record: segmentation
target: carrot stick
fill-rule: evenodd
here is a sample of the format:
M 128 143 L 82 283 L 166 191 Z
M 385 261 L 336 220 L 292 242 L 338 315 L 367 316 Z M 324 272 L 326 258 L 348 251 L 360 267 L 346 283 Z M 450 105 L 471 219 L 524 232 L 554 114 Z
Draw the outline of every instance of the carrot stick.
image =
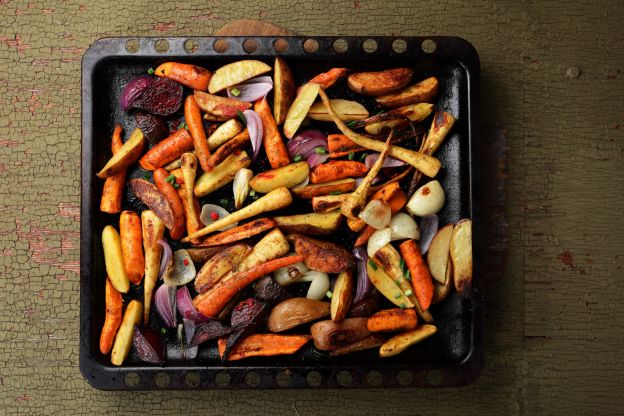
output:
M 348 68 L 333 68 L 328 71 L 317 75 L 307 82 L 312 83 L 320 84 L 323 89 L 326 89 L 332 86 L 338 81 L 346 76 L 348 72 Z
M 255 101 L 254 109 L 262 121 L 264 132 L 263 144 L 270 164 L 273 169 L 279 168 L 290 164 L 290 157 L 274 118 L 270 107 L 266 98 Z
M 100 206 L 100 211 L 113 214 L 121 212 L 122 208 L 122 204 L 123 192 L 126 180 L 126 168 L 121 171 L 107 178 L 104 184 Z M 123 145 L 121 136 L 122 132 L 122 127 L 120 124 L 116 124 L 113 133 L 111 147 L 113 156 Z
M 333 161 L 319 165 L 313 169 L 310 175 L 310 183 L 321 183 L 351 177 L 359 177 L 366 176 L 368 169 L 364 163 L 353 161 Z
M 400 187 L 399 182 L 393 182 L 382 188 L 372 195 L 370 200 L 377 199 L 388 204 L 393 215 L 399 212 L 404 207 L 407 202 L 407 197 L 404 191 Z M 375 230 L 374 227 L 366 226 L 356 240 L 354 246 L 360 246 L 366 244 L 368 240 Z
M 234 361 L 249 357 L 260 356 L 287 355 L 295 353 L 308 342 L 313 338 L 309 335 L 289 335 L 267 334 L 252 334 L 238 341 L 229 353 L 226 359 L 228 361 Z M 218 349 L 220 357 L 224 358 L 224 355 L 227 343 L 227 338 L 223 337 L 218 339 Z
M 415 309 L 408 309 L 392 308 L 394 309 L 383 310 L 376 313 L 369 317 L 367 323 L 367 327 L 370 332 L 380 332 L 403 331 L 415 329 L 417 326 L 417 315 Z
M 169 204 L 173 213 L 174 221 L 174 225 L 169 231 L 172 239 L 177 240 L 183 236 L 185 232 L 185 221 L 184 208 L 175 188 L 167 179 L 170 175 L 170 173 L 160 167 L 154 171 L 154 181 L 156 185 Z
M 105 355 L 109 353 L 113 344 L 115 336 L 122 320 L 122 295 L 114 287 L 110 281 L 110 280 L 107 276 L 105 288 L 105 298 L 106 310 L 105 321 L 102 330 L 100 340 L 100 352 Z
M 207 238 L 197 244 L 193 244 L 196 246 L 205 247 L 227 244 L 245 239 L 261 233 L 276 226 L 275 220 L 268 218 L 260 218 L 214 235 Z
M 156 68 L 155 73 L 158 76 L 163 76 L 169 78 L 195 90 L 206 91 L 208 88 L 208 84 L 212 74 L 211 72 L 199 66 L 174 62 L 166 62 Z
M 409 239 L 402 243 L 399 247 L 403 258 L 410 272 L 412 281 L 412 285 L 415 291 L 415 295 L 422 310 L 425 311 L 429 309 L 433 296 L 434 288 L 431 276 L 428 268 L 423 259 L 419 249 L 414 240 Z
M 225 281 L 221 281 L 214 286 L 209 290 L 195 297 L 193 303 L 199 312 L 208 317 L 215 317 L 228 303 L 238 292 L 258 279 L 282 267 L 286 267 L 303 260 L 303 256 L 299 255 L 294 255 L 267 261 L 259 265 L 237 274 Z
M 211 155 L 208 161 L 209 166 L 211 170 L 222 162 L 229 156 L 237 151 L 242 149 L 249 143 L 250 139 L 249 133 L 247 129 L 245 129 L 220 147 L 219 147 L 217 151 Z
M 185 152 L 193 150 L 193 140 L 187 130 L 183 129 L 180 129 L 175 132 L 148 151 L 139 161 L 140 166 L 144 169 L 152 171 L 163 166 L 172 161 L 178 158 Z
M 328 144 L 328 151 L 332 154 L 337 154 L 342 153 L 347 154 L 351 152 L 354 152 L 366 150 L 365 148 L 360 146 L 356 144 L 352 141 L 346 136 L 342 134 L 331 134 L 327 136 Z
M 206 134 L 203 127 L 203 123 L 200 109 L 193 95 L 189 95 L 185 100 L 184 107 L 184 117 L 187 124 L 189 132 L 193 140 L 194 149 L 200 165 L 205 172 L 209 172 L 212 168 L 209 164 L 210 151 L 207 140 Z
M 140 284 L 144 274 L 145 261 L 142 246 L 142 234 L 140 217 L 135 212 L 126 210 L 121 213 L 120 218 L 120 232 L 123 260 L 127 275 L 128 275 L 130 282 L 136 285 Z

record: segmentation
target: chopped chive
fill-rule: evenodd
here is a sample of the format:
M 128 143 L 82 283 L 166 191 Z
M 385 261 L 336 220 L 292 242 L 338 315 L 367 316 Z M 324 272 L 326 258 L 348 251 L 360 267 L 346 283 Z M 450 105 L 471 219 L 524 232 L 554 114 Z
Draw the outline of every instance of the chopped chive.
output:
M 184 121 L 182 121 L 179 126 L 179 129 L 187 129 L 188 126 L 187 125 Z
M 296 155 L 293 159 L 294 162 L 298 162 L 302 160 L 302 156 L 300 155 Z
M 326 154 L 326 149 L 322 147 L 318 147 L 316 148 L 315 149 L 315 153 L 318 154 Z
M 228 199 L 222 199 L 219 201 L 221 205 L 227 205 L 229 203 Z
M 143 175 L 144 179 L 149 180 L 150 178 L 150 174 L 147 172 Z
M 367 153 L 363 153 L 360 157 L 360 161 L 364 161 L 368 155 Z
M 152 68 L 149 68 L 147 71 L 148 74 L 153 75 L 155 72 L 156 71 Z
M 395 299 L 397 299 L 401 297 L 402 295 L 400 292 L 398 294 L 397 292 L 394 296 Z
M 166 178 L 166 180 L 164 181 L 168 182 L 173 183 L 173 180 L 174 182 L 176 178 L 175 175 L 171 174 Z
M 405 309 L 406 308 L 406 304 L 404 303 L 402 303 L 398 306 L 402 309 Z
M 330 195 L 339 195 L 343 193 L 340 191 L 333 191 L 328 194 Z
M 412 280 L 411 279 L 411 275 L 409 271 L 409 269 L 404 275 L 404 279 L 408 281 Z
M 180 184 L 174 182 L 173 184 L 172 184 L 175 189 L 179 189 L 180 188 Z
M 166 333 L 166 329 L 163 327 L 161 327 L 160 330 L 161 334 L 165 334 Z
M 407 296 L 411 296 L 413 293 L 414 292 L 410 289 L 409 288 L 406 292 L 405 290 L 405 295 Z
M 331 299 L 333 295 L 332 291 L 327 291 L 326 296 L 330 299 Z
M 376 271 L 378 268 L 378 267 L 374 261 L 373 260 L 369 260 L 369 263 L 372 269 Z
M 237 115 L 244 127 L 246 127 L 247 124 L 246 121 L 244 114 L 239 110 L 237 110 Z
M 400 267 L 404 275 L 405 275 L 408 270 L 407 269 L 405 262 L 403 258 L 401 258 L 400 261 Z
M 250 189 L 249 196 L 254 197 L 256 195 L 256 191 L 252 189 L 251 191 Z
M 230 93 L 234 96 L 238 97 L 240 94 L 241 93 L 239 89 L 237 88 L 232 88 L 230 91 Z
M 350 128 L 354 126 L 355 126 L 356 121 L 354 120 L 355 121 L 351 121 L 347 123 L 345 124 Z
M 394 280 L 395 284 L 400 287 L 400 282 L 397 278 L 397 280 Z
M 348 160 L 352 161 L 353 160 L 355 155 L 354 152 L 350 152 L 348 155 Z
M 379 111 L 374 115 L 379 115 L 385 112 L 385 110 L 381 110 Z

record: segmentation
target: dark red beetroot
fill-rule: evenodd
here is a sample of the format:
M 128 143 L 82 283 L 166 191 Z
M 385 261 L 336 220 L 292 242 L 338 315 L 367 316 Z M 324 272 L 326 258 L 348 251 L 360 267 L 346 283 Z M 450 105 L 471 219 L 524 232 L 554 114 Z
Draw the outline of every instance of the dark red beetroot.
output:
M 154 364 L 162 364 L 165 360 L 165 345 L 164 341 L 157 332 L 146 327 L 141 327 L 135 326 L 133 337 L 133 342 L 139 358 L 143 361 Z
M 167 123 L 160 117 L 141 111 L 137 111 L 134 116 L 137 126 L 143 133 L 147 141 L 152 145 L 156 144 L 169 135 L 169 129 Z
M 225 326 L 218 321 L 212 320 L 213 321 L 203 322 L 196 326 L 195 332 L 189 346 L 192 347 L 208 341 L 214 339 L 218 338 L 222 336 L 230 334 L 233 328 Z
M 157 77 L 143 92 L 133 105 L 134 108 L 140 109 L 152 114 L 162 116 L 168 116 L 178 111 L 181 107 L 183 96 L 183 88 L 181 84 L 164 77 Z
M 376 292 L 367 298 L 360 301 L 352 306 L 348 314 L 348 317 L 369 317 L 380 309 L 380 302 L 379 297 Z
M 255 332 L 258 328 L 264 324 L 268 316 L 268 309 L 265 303 L 253 298 L 248 298 L 237 304 L 232 313 L 231 320 L 233 331 L 229 336 L 227 340 L 226 347 L 221 359 L 226 359 L 231 350 L 239 340 Z
M 254 289 L 254 294 L 257 299 L 264 301 L 271 304 L 273 303 L 277 303 L 290 297 L 290 294 L 270 276 L 265 276 L 256 282 Z

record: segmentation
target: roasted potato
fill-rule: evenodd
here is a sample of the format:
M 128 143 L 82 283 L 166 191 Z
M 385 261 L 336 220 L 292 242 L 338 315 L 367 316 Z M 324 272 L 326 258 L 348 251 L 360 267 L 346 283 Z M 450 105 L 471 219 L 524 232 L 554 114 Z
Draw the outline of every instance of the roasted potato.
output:
M 342 215 L 338 212 L 324 214 L 312 213 L 287 216 L 274 217 L 274 219 L 280 229 L 288 233 L 299 233 L 309 235 L 323 235 L 330 234 L 338 229 L 342 221 Z
M 267 322 L 267 328 L 273 332 L 281 332 L 295 327 L 321 318 L 330 314 L 330 306 L 329 302 L 320 301 L 304 298 L 291 298 L 280 303 L 272 309 Z
M 102 243 L 105 260 L 106 271 L 112 284 L 116 290 L 122 293 L 127 293 L 129 289 L 129 278 L 125 269 L 123 259 L 121 241 L 120 235 L 114 227 L 108 224 L 103 230 L 102 235 Z
M 205 172 L 195 181 L 194 194 L 198 197 L 203 197 L 219 189 L 232 181 L 239 169 L 248 167 L 251 163 L 251 159 L 244 150 L 237 154 L 233 154 L 227 157 L 222 163 L 218 165 L 210 172 Z
M 469 294 L 471 290 L 472 280 L 472 268 L 473 264 L 472 253 L 472 221 L 469 219 L 463 219 L 455 225 L 451 239 L 450 246 L 450 252 L 453 265 L 453 278 L 456 290 L 461 294 Z
M 252 247 L 247 244 L 237 244 L 226 248 L 221 251 L 208 260 L 202 267 L 197 274 L 194 283 L 195 290 L 199 293 L 205 292 L 216 283 L 227 273 L 239 264 L 251 251 Z
M 202 264 L 206 262 L 211 258 L 229 246 L 227 245 L 220 245 L 222 246 L 198 247 L 188 248 L 187 251 L 193 262 Z
M 263 62 L 256 60 L 240 60 L 223 66 L 215 71 L 209 81 L 208 90 L 211 94 L 217 93 L 227 88 L 241 83 L 247 80 L 271 71 L 271 67 Z
M 437 95 L 439 86 L 438 78 L 434 77 L 430 77 L 394 93 L 380 96 L 376 98 L 376 102 L 383 107 L 388 108 L 394 108 L 416 103 L 427 102 L 433 102 Z
M 344 320 L 351 306 L 353 298 L 353 275 L 352 270 L 347 270 L 340 273 L 335 284 L 331 300 L 331 320 L 334 322 L 339 322 Z
M 380 347 L 380 351 L 379 353 L 381 357 L 388 357 L 400 354 L 402 352 L 409 347 L 427 338 L 437 332 L 437 328 L 433 325 L 425 324 L 413 330 L 404 332 L 393 337 L 387 341 Z
M 276 57 L 274 68 L 274 90 L 273 113 L 277 125 L 282 125 L 286 118 L 286 116 L 295 96 L 296 90 L 293 75 L 283 58 L 279 57 Z
M 364 119 L 369 116 L 368 110 L 361 104 L 355 101 L 340 99 L 331 99 L 330 102 L 334 110 L 340 119 L 347 122 Z M 308 112 L 307 117 L 312 120 L 331 122 L 332 120 L 327 110 L 322 101 L 316 101 L 310 108 Z
M 338 323 L 328 320 L 315 323 L 311 326 L 310 331 L 313 338 L 315 347 L 322 351 L 331 351 L 349 345 L 366 338 L 371 335 L 367 328 L 367 318 L 349 318 Z
M 152 210 L 163 222 L 168 229 L 172 229 L 174 226 L 174 214 L 169 204 L 155 184 L 144 179 L 131 179 L 128 183 L 129 187 L 137 197 L 140 200 Z
M 134 327 L 140 324 L 143 312 L 143 306 L 141 302 L 137 300 L 131 300 L 126 308 L 122 321 L 115 338 L 111 355 L 111 362 L 113 365 L 120 366 L 127 357 L 132 346 L 133 341 Z
M 274 259 L 278 258 L 287 254 L 290 248 L 288 242 L 282 232 L 276 228 L 267 233 L 253 248 L 249 254 L 236 266 L 232 272 L 239 273 L 258 265 Z M 228 275 L 223 278 L 229 277 Z
M 404 292 L 401 288 L 373 259 L 369 259 L 367 266 L 367 270 L 369 278 L 373 284 L 379 291 L 383 295 L 389 300 L 397 306 L 405 308 L 414 308 L 415 304 L 410 298 L 406 296 Z
M 145 145 L 145 139 L 143 133 L 139 128 L 135 128 L 129 138 L 115 154 L 111 158 L 97 175 L 99 178 L 104 179 L 114 175 L 136 162 L 140 157 Z
M 452 286 L 453 288 L 453 270 L 452 261 L 448 261 L 445 276 L 445 280 L 443 284 L 441 284 L 434 280 L 434 293 L 432 301 L 432 305 L 437 304 L 444 300 L 450 292 Z
M 340 209 L 342 203 L 347 199 L 348 199 L 351 193 L 346 193 L 348 194 L 330 195 L 316 196 L 312 198 L 312 205 L 314 212 L 319 213 L 326 213 L 336 211 Z
M 294 242 L 296 252 L 304 257 L 304 262 L 310 269 L 328 273 L 340 273 L 352 267 L 355 263 L 355 259 L 352 253 L 344 247 L 330 242 L 318 240 L 299 234 L 292 234 L 288 236 L 288 240 Z
M 338 356 L 344 355 L 359 351 L 380 347 L 385 341 L 384 337 L 383 337 L 378 334 L 372 334 L 367 337 L 360 340 L 336 349 L 332 351 L 328 354 L 333 357 Z
M 318 94 L 320 88 L 319 84 L 309 83 L 302 87 L 289 109 L 283 127 L 285 136 L 290 139 L 293 137 L 308 113 Z
M 226 121 L 217 128 L 207 139 L 209 147 L 211 151 L 219 147 L 231 139 L 239 134 L 244 128 L 238 120 L 234 118 Z
M 350 88 L 354 91 L 361 94 L 371 96 L 377 96 L 391 93 L 401 89 L 409 83 L 414 73 L 413 68 L 397 68 L 375 72 L 364 72 L 354 73 L 348 76 L 347 81 Z
M 280 187 L 290 188 L 302 182 L 309 175 L 309 164 L 305 161 L 300 161 L 280 168 L 267 170 L 258 174 L 249 181 L 250 187 L 257 192 L 263 193 L 267 193 Z
M 251 103 L 220 96 L 212 95 L 202 91 L 195 91 L 194 94 L 195 99 L 199 107 L 205 112 L 214 116 L 220 120 L 225 120 L 237 117 L 238 112 L 242 112 L 251 108 Z
M 436 283 L 444 284 L 446 280 L 447 265 L 450 261 L 450 244 L 454 226 L 451 223 L 439 229 L 433 238 L 427 253 L 427 262 L 431 275 L 438 282 Z

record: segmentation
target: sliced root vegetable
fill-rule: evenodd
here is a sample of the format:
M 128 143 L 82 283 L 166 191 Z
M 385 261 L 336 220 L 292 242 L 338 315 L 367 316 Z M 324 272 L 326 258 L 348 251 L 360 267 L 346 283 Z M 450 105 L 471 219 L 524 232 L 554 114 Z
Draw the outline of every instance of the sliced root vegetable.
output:
M 150 84 L 154 81 L 154 77 L 147 75 L 141 75 L 130 80 L 126 85 L 122 91 L 119 102 L 120 106 L 123 111 L 127 111 L 132 108 L 135 101 L 140 97 Z
M 141 321 L 141 315 L 143 312 L 143 306 L 141 302 L 137 300 L 132 300 L 129 303 L 124 314 L 123 319 L 115 337 L 115 339 L 111 355 L 111 363 L 116 366 L 120 366 L 127 357 L 132 346 L 134 329 L 135 325 L 138 325 Z
M 331 99 L 330 102 L 334 110 L 340 119 L 347 122 L 364 119 L 369 116 L 368 110 L 361 104 L 357 102 L 343 99 Z M 327 111 L 324 105 L 321 101 L 316 101 L 310 108 L 306 116 L 311 120 L 331 122 L 332 120 Z
M 386 108 L 394 108 L 416 103 L 429 102 L 433 102 L 438 93 L 439 85 L 438 79 L 435 77 L 429 77 L 417 83 L 404 88 L 402 90 L 392 93 L 380 96 L 375 99 L 377 103 Z
M 317 213 L 311 213 L 288 216 L 282 216 L 273 218 L 279 228 L 287 233 L 299 233 L 309 235 L 325 235 L 330 234 L 338 229 L 342 222 L 342 215 L 338 212 L 321 214 Z
M 138 358 L 142 361 L 154 364 L 162 364 L 165 360 L 165 342 L 158 332 L 154 330 L 144 326 L 143 327 L 135 326 L 133 336 L 133 343 L 137 353 Z
M 205 112 L 216 118 L 219 121 L 227 120 L 237 117 L 238 112 L 242 112 L 251 108 L 251 103 L 240 101 L 226 97 L 223 97 L 206 93 L 201 91 L 194 91 L 194 97 L 199 107 Z
M 317 75 L 308 81 L 308 83 L 315 83 L 320 85 L 323 89 L 327 89 L 343 78 L 348 74 L 349 70 L 346 68 L 333 68 L 328 71 Z
M 198 197 L 203 197 L 217 190 L 231 182 L 234 178 L 239 169 L 248 167 L 252 161 L 245 151 L 242 151 L 238 154 L 232 154 L 229 156 L 211 172 L 205 172 L 195 181 L 194 194 Z
M 100 171 L 95 175 L 100 178 L 105 179 L 123 171 L 139 159 L 144 148 L 145 144 L 145 138 L 141 130 L 137 128 L 135 128 L 126 142 L 114 153 L 112 157 Z
M 289 109 L 284 124 L 284 133 L 287 138 L 292 138 L 300 126 L 319 93 L 320 87 L 318 84 L 312 83 L 308 83 L 302 87 Z
M 433 177 L 437 174 L 441 166 L 440 161 L 433 157 L 425 154 L 413 151 L 397 146 L 390 146 L 389 155 L 395 158 L 403 161 L 418 169 L 428 176 Z M 383 151 L 385 147 L 383 143 L 352 131 L 345 123 L 341 121 L 331 107 L 329 99 L 322 89 L 318 93 L 321 97 L 332 119 L 342 133 L 355 143 L 365 148 L 379 152 Z
M 411 214 L 420 217 L 430 214 L 437 214 L 443 207 L 446 199 L 444 190 L 441 185 L 437 180 L 432 180 L 421 187 L 411 197 L 406 206 L 406 210 Z
M 336 281 L 331 300 L 331 320 L 334 322 L 339 322 L 345 319 L 352 303 L 353 297 L 353 274 L 351 270 L 347 270 L 339 274 Z
M 391 236 L 392 236 L 392 232 L 390 228 L 384 228 L 373 232 L 368 240 L 367 249 L 368 255 L 372 256 L 381 248 L 392 241 Z
M 312 325 L 310 329 L 311 334 L 314 340 L 314 344 L 317 349 L 323 351 L 331 351 L 345 346 L 366 338 L 371 335 L 366 326 L 367 318 L 349 318 L 337 323 L 329 320 L 318 322 Z
M 310 173 L 308 162 L 296 162 L 277 169 L 271 169 L 260 173 L 251 179 L 249 183 L 251 188 L 260 193 L 268 193 L 278 188 L 283 187 L 290 188 L 302 182 Z
M 418 320 L 414 309 L 406 309 L 394 308 L 380 311 L 368 318 L 367 327 L 371 332 L 394 332 L 412 330 L 416 328 Z
M 292 191 L 297 197 L 305 199 L 311 199 L 318 196 L 329 195 L 335 195 L 349 192 L 355 189 L 356 185 L 356 181 L 352 178 L 339 179 L 339 180 L 307 185 L 296 189 L 292 187 Z
M 310 269 L 328 273 L 339 273 L 344 271 L 355 265 L 355 260 L 351 252 L 344 247 L 340 245 L 326 241 L 319 240 L 299 234 L 292 234 L 287 237 L 289 241 L 294 243 L 295 250 L 298 254 L 303 256 L 304 262 Z
M 230 215 L 228 211 L 220 206 L 215 204 L 203 204 L 200 218 L 203 225 L 207 226 L 217 221 Z M 237 222 L 229 225 L 216 231 L 225 231 L 235 227 L 239 224 Z
M 357 152 L 361 151 L 366 150 L 365 148 L 356 144 L 343 134 L 331 134 L 327 136 L 328 151 L 330 152 L 330 157 L 340 157 L 345 156 L 352 152 Z
M 213 150 L 219 147 L 240 133 L 244 128 L 238 119 L 233 118 L 226 121 L 219 126 L 207 139 L 210 150 Z
M 121 213 L 120 218 L 120 234 L 124 266 L 130 282 L 136 285 L 140 283 L 143 277 L 145 263 L 142 245 L 142 237 L 140 217 L 135 212 L 126 210 Z
M 310 181 L 314 184 L 328 182 L 347 178 L 367 176 L 368 169 L 364 163 L 356 161 L 347 161 L 341 160 L 339 161 L 331 161 L 324 164 L 320 164 L 314 168 L 310 174 Z
M 473 262 L 472 253 L 472 221 L 469 219 L 463 219 L 455 225 L 451 239 L 450 246 L 450 252 L 453 265 L 453 278 L 456 290 L 461 294 L 466 295 L 470 294 L 472 283 Z
M 149 316 L 151 308 L 152 296 L 156 282 L 159 276 L 160 269 L 161 255 L 163 250 L 158 241 L 164 238 L 165 224 L 152 210 L 146 210 L 141 213 L 141 217 L 143 238 L 143 244 L 145 256 L 144 291 L 144 301 L 145 305 L 144 312 L 144 324 L 147 325 L 149 321 Z
M 239 341 L 231 350 L 226 359 L 228 361 L 234 361 L 250 357 L 261 356 L 288 355 L 293 354 L 300 350 L 304 345 L 310 341 L 311 337 L 307 335 L 288 335 L 266 334 L 253 334 Z M 221 337 L 218 341 L 219 354 L 223 357 L 226 349 L 227 340 Z
M 105 287 L 105 322 L 104 322 L 101 334 L 99 347 L 102 354 L 107 355 L 111 350 L 115 336 L 122 320 L 122 297 L 119 291 L 116 290 L 109 279 L 107 277 Z
M 193 140 L 194 149 L 200 164 L 200 165 L 204 171 L 210 171 L 212 167 L 209 162 L 210 158 L 210 150 L 203 125 L 200 108 L 192 94 L 186 97 L 184 104 L 184 117 L 188 126 L 188 130 Z
M 415 241 L 410 239 L 403 242 L 400 246 L 400 250 L 404 261 L 410 273 L 412 285 L 421 310 L 424 311 L 428 310 L 433 297 L 434 288 L 432 279 L 428 268 L 425 262 Z
M 204 68 L 194 65 L 175 62 L 167 62 L 158 66 L 155 71 L 155 75 L 169 78 L 182 84 L 192 89 L 197 90 L 204 91 L 208 89 L 208 84 L 211 77 L 212 73 Z
M 370 96 L 377 96 L 391 93 L 400 89 L 407 85 L 411 80 L 415 70 L 411 68 L 395 68 L 386 70 L 373 72 L 360 72 L 349 75 L 348 80 L 348 84 L 351 89 L 358 93 Z
M 273 112 L 275 121 L 278 125 L 282 125 L 286 118 L 289 109 L 292 103 L 296 93 L 293 75 L 291 71 L 283 58 L 276 56 L 274 68 L 274 89 Z
M 122 169 L 118 173 L 106 178 L 102 191 L 102 195 L 100 205 L 100 211 L 112 214 L 121 212 L 122 206 L 123 193 L 126 181 L 126 169 Z M 123 145 L 121 137 L 122 133 L 122 126 L 116 123 L 111 140 L 111 149 L 114 156 Z
M 453 267 L 452 262 L 449 261 L 447 264 L 444 283 L 441 284 L 434 280 L 434 293 L 432 301 L 432 305 L 438 304 L 446 298 L 450 292 L 450 291 L 453 286 Z
M 368 277 L 380 293 L 397 306 L 403 308 L 414 308 L 415 306 L 414 302 L 409 298 L 397 284 L 393 278 L 389 276 L 383 268 L 372 259 L 369 259 L 367 266 Z
M 102 232 L 102 243 L 104 255 L 106 271 L 111 282 L 117 291 L 123 293 L 127 293 L 129 289 L 129 279 L 124 265 L 121 239 L 119 234 L 113 226 L 107 225 Z
M 330 314 L 330 303 L 306 298 L 292 298 L 284 301 L 273 308 L 269 316 L 267 323 L 267 328 L 272 332 L 282 332 L 296 327 L 300 325 L 314 321 Z
M 372 135 L 377 135 L 382 134 L 386 130 L 411 128 L 416 135 L 418 132 L 413 125 L 421 122 L 427 118 L 433 111 L 433 104 L 422 103 L 398 108 L 376 116 L 381 121 L 373 122 L 375 116 L 363 121 L 362 119 L 361 124 L 365 124 L 365 131 Z
M 187 232 L 192 233 L 200 229 L 201 227 L 200 221 L 199 202 L 194 196 L 193 192 L 194 188 L 197 169 L 197 158 L 192 152 L 186 152 L 181 157 L 181 170 L 183 178 L 183 183 L 182 188 L 178 189 L 178 193 L 182 201 L 185 215 Z
M 237 244 L 226 248 L 221 251 L 208 260 L 202 267 L 197 274 L 194 284 L 195 290 L 199 293 L 203 293 L 212 287 L 227 273 L 233 269 L 252 251 L 252 247 L 247 244 Z
M 255 244 L 251 252 L 240 262 L 236 266 L 232 272 L 228 273 L 223 279 L 224 281 L 232 277 L 234 273 L 240 273 L 249 269 L 253 268 L 266 262 L 272 260 L 285 256 L 289 252 L 290 248 L 288 242 L 282 232 L 277 227 L 266 234 L 259 242 Z
M 332 195 L 325 195 L 312 197 L 312 205 L 314 212 L 319 213 L 326 213 L 335 211 L 340 209 L 342 203 L 348 199 L 351 195 L 351 193 L 344 193 L 346 194 Z
M 275 169 L 288 165 L 290 162 L 290 157 L 287 149 L 272 113 L 267 100 L 265 99 L 260 99 L 254 105 L 254 109 L 260 118 L 264 129 L 263 140 L 263 144 L 270 166 Z
M 222 232 L 206 238 L 197 244 L 198 246 L 205 247 L 218 246 L 243 240 L 254 236 L 275 227 L 276 223 L 273 219 L 267 218 L 260 218 Z
M 429 337 L 437 332 L 437 328 L 433 325 L 425 324 L 415 329 L 399 334 L 386 341 L 380 348 L 380 357 L 388 357 L 400 354 L 401 352 L 413 345 Z
M 448 224 L 440 229 L 435 235 L 431 241 L 427 255 L 427 263 L 432 277 L 440 284 L 445 284 L 448 265 L 451 261 L 450 256 L 450 245 L 454 227 L 453 224 Z
M 229 87 L 234 86 L 255 77 L 271 71 L 271 67 L 263 62 L 256 60 L 240 60 L 223 66 L 215 71 L 210 80 L 208 87 L 208 91 L 212 94 L 219 92 Z
M 139 161 L 139 165 L 146 170 L 153 171 L 179 158 L 184 153 L 193 150 L 194 146 L 193 139 L 186 129 L 179 129 L 168 137 L 149 150 Z
M 340 356 L 348 354 L 359 351 L 380 347 L 385 341 L 383 337 L 378 334 L 372 334 L 367 337 L 363 339 L 344 346 L 338 348 L 332 351 L 328 354 L 333 357 Z
M 204 171 L 209 172 L 224 161 L 229 156 L 245 148 L 251 141 L 249 130 L 245 129 L 233 138 L 220 147 L 210 156 L 208 161 L 209 169 Z
M 173 185 L 175 181 L 175 176 L 161 168 L 157 168 L 154 172 L 154 181 L 158 188 L 170 207 L 173 215 L 173 223 L 169 230 L 171 238 L 178 241 L 186 232 L 186 224 L 183 204 L 176 190 Z

